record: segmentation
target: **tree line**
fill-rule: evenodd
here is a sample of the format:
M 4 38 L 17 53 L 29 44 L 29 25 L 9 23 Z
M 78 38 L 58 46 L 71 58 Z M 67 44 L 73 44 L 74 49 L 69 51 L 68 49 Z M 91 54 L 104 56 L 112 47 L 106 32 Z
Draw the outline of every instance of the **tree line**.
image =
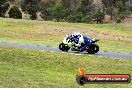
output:
M 110 19 L 115 21 L 117 22 L 126 18 L 129 13 L 132 12 L 132 6 L 130 6 L 128 0 L 98 0 L 99 1 L 101 2 L 97 3 L 96 2 L 97 0 L 1 0 L 0 3 L 0 17 L 5 17 L 5 13 L 8 11 L 11 6 L 16 6 L 12 9 L 16 11 L 10 12 L 12 11 L 8 12 L 11 13 L 12 17 L 19 17 L 20 13 L 19 10 L 22 10 L 20 11 L 30 15 L 30 19 L 34 19 L 33 20 L 37 19 L 37 14 L 38 12 L 41 13 L 40 16 L 43 20 L 53 20 L 60 21 L 75 22 L 79 22 L 90 23 L 94 22 L 99 23 L 103 23 L 104 19 L 106 15 L 110 16 Z

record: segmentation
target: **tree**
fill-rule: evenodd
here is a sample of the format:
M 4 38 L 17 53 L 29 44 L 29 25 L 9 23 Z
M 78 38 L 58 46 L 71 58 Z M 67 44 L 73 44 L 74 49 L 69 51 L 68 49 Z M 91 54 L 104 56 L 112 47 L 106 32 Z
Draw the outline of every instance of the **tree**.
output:
M 117 14 L 113 12 L 117 12 L 113 10 L 117 10 L 118 13 L 118 10 L 123 4 L 124 6 L 127 1 L 128 0 L 102 0 L 103 5 L 105 6 L 106 14 L 107 14 L 111 16 L 111 20 L 115 19 L 114 18 L 114 14 Z
M 126 18 L 128 14 L 127 6 L 125 5 L 120 5 L 120 6 L 117 13 L 117 20 L 122 20 Z
M 70 5 L 69 3 L 70 7 L 70 9 L 72 13 L 72 14 L 76 14 L 77 12 L 77 8 L 78 10 L 77 5 L 79 1 L 80 0 L 68 0 L 70 1 Z
M 0 17 L 4 17 L 5 12 L 9 9 L 8 8 L 10 5 L 8 1 L 9 0 L 1 0 L 0 3 Z
M 94 5 L 92 4 L 93 0 L 81 0 L 81 4 L 79 9 L 86 15 L 89 15 L 91 12 L 92 11 L 94 10 Z
M 87 16 L 82 17 L 82 22 L 86 23 L 90 23 L 92 19 L 93 18 L 89 15 L 85 15 Z
M 71 5 L 70 0 L 61 0 L 61 2 L 64 8 L 70 8 L 70 3 Z
M 59 21 L 66 18 L 69 14 L 70 16 L 70 10 L 68 8 L 64 8 L 62 4 L 59 2 L 57 3 L 56 3 L 55 7 L 52 8 L 52 14 L 53 18 L 54 18 L 58 21 Z
M 40 3 L 42 3 L 41 0 L 23 0 L 21 5 L 22 9 L 24 12 L 29 12 L 27 13 L 31 15 L 31 19 L 33 19 L 33 20 L 37 18 L 37 13 L 36 15 L 37 11 L 41 10 L 39 9 L 40 7 Z
M 9 16 L 10 18 L 21 19 L 22 18 L 22 14 L 18 7 L 15 6 L 13 7 L 9 10 Z
M 102 10 L 101 12 L 101 9 L 100 9 L 93 11 L 91 15 L 92 18 L 95 19 L 96 23 L 98 24 L 99 23 L 103 23 L 104 18 L 105 14 Z
M 52 18 L 52 9 L 55 5 L 56 4 L 56 0 L 42 0 L 42 3 L 40 3 L 39 10 L 43 15 L 44 19 L 47 20 L 53 19 Z

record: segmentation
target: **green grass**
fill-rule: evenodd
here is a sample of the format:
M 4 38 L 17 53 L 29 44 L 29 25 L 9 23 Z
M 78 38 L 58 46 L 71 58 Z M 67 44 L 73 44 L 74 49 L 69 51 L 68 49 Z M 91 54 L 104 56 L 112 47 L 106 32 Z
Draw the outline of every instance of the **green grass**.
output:
M 58 47 L 59 44 L 59 42 L 58 43 L 57 42 L 56 43 L 54 41 L 47 40 L 47 41 L 39 41 L 39 40 L 35 40 L 35 41 L 34 40 L 24 40 L 24 39 L 11 39 L 11 38 L 0 38 L 0 42 L 4 42 L 4 43 L 17 43 L 17 44 L 27 44 L 27 45 L 41 45 L 41 46 L 52 46 L 52 47 Z M 61 41 L 60 42 L 61 42 Z
M 132 75 L 132 64 L 131 66 L 132 61 L 130 60 L 99 57 L 94 56 L 82 55 L 74 55 L 63 53 L 54 53 L 43 51 L 38 51 L 27 49 L 20 49 L 14 48 L 0 47 L 0 88 L 79 88 L 80 86 L 76 83 L 75 79 L 77 72 L 78 68 L 81 66 L 85 68 L 86 68 L 88 74 L 128 74 Z M 58 47 L 58 44 L 62 41 L 66 34 L 72 33 L 76 31 L 78 31 L 85 34 L 90 36 L 91 37 L 99 38 L 102 40 L 101 41 L 97 43 L 99 44 L 101 51 L 106 51 L 128 53 L 132 53 L 132 48 L 131 50 L 132 44 L 132 26 L 123 26 L 119 24 L 115 26 L 112 25 L 114 24 L 90 24 L 74 23 L 58 22 L 42 21 L 22 20 L 8 19 L 0 18 L 0 42 L 19 43 L 24 44 L 43 45 L 47 46 Z M 128 84 L 89 84 L 84 86 L 84 88 L 132 88 L 132 84 Z
M 61 53 L 57 53 L 42 51 L 38 51 L 27 49 L 10 48 L 4 47 L 0 47 L 0 87 L 3 88 L 77 88 L 81 87 L 77 84 L 75 79 L 78 69 L 80 66 L 86 68 L 87 73 L 90 74 L 128 74 L 132 75 L 132 60 L 119 59 L 107 58 L 93 56 L 83 55 L 78 55 L 78 56 L 71 54 Z M 84 86 L 84 88 L 131 88 L 132 84 L 128 84 L 89 84 Z
M 82 29 L 86 29 L 90 28 L 100 31 L 108 32 L 121 35 L 128 35 L 126 36 L 130 35 L 131 37 L 132 30 L 132 26 L 127 26 L 120 24 L 111 24 L 113 23 L 109 24 L 90 24 L 78 23 L 74 23 L 60 22 L 52 22 L 46 21 L 43 23 L 50 25 L 51 26 L 55 26 L 68 27 L 69 28 L 70 27 Z
M 65 35 L 70 34 L 74 32 L 80 32 L 92 38 L 98 38 L 102 40 L 99 42 L 98 42 L 101 51 L 119 52 L 124 53 L 132 53 L 132 49 L 130 49 L 132 46 L 132 26 L 127 26 L 119 24 L 116 25 L 116 26 L 112 24 L 92 24 L 74 23 L 58 22 L 44 21 L 40 21 L 26 20 L 10 19 L 0 18 L 0 42 L 19 43 L 27 44 L 40 45 L 56 47 L 58 47 L 58 44 L 62 41 L 65 36 Z M 122 29 L 123 27 L 123 31 Z

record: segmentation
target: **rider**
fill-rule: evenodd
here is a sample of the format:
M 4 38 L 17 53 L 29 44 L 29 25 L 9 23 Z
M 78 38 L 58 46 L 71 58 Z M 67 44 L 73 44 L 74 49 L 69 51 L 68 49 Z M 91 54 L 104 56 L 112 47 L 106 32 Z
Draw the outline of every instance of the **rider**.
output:
M 70 35 L 67 35 L 64 40 L 66 40 L 67 43 L 71 43 L 71 42 L 68 41 L 72 40 L 72 43 L 74 45 L 78 47 L 80 47 L 80 51 L 82 52 L 86 50 L 86 48 L 90 46 L 91 42 L 91 39 L 86 36 L 85 36 L 78 32 L 76 32 Z M 80 45 L 84 44 L 83 45 L 83 46 Z
M 77 41 L 75 45 L 79 47 L 80 47 L 80 51 L 82 52 L 86 50 L 86 48 L 90 46 L 91 42 L 92 42 L 91 39 L 86 36 L 83 35 L 78 32 L 79 33 L 75 33 L 72 35 L 76 36 L 74 38 L 76 41 L 78 38 L 78 43 Z M 83 46 L 80 45 L 84 44 L 83 45 Z
M 78 32 L 77 34 L 76 32 L 70 35 L 66 35 L 66 36 L 63 41 L 66 41 L 68 43 L 72 42 L 73 44 L 77 44 L 79 40 Z

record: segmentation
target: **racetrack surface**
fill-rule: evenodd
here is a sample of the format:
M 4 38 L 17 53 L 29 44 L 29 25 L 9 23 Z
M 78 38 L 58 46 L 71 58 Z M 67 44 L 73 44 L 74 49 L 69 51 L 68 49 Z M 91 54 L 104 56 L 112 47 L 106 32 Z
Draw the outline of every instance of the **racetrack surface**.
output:
M 127 59 L 131 59 L 132 61 L 132 54 L 119 53 L 111 52 L 101 52 L 101 51 L 96 54 L 87 54 L 87 52 L 79 52 L 67 51 L 69 52 L 64 52 L 67 53 L 75 54 L 78 55 L 76 54 L 80 55 L 84 54 L 97 56 L 110 57 L 114 58 Z M 42 50 L 54 52 L 63 52 L 61 51 L 57 48 L 42 46 L 30 45 L 20 44 L 16 44 L 12 43 L 14 44 L 10 43 L 0 43 L 0 46 L 14 47 L 19 48 L 24 48 L 38 50 Z

